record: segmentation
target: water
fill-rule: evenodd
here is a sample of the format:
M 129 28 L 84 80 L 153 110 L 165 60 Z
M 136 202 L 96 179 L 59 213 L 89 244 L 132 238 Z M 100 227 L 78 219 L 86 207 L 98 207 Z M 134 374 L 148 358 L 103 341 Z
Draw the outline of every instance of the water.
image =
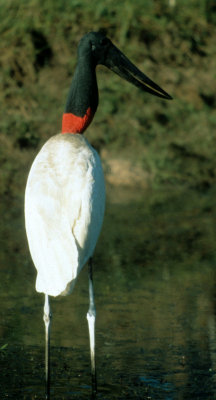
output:
M 143 193 L 138 190 L 133 193 L 119 189 L 108 193 L 108 200 L 104 228 L 95 254 L 94 283 L 97 312 L 96 331 L 98 390 L 98 399 L 109 400 L 122 399 L 216 399 L 216 383 L 215 256 L 215 192 L 199 193 L 192 191 L 163 193 L 159 192 Z M 0 399 L 44 399 L 44 328 L 42 318 L 43 296 L 34 291 L 35 273 L 28 254 L 21 216 L 18 212 L 9 217 L 5 214 L 2 226 L 2 241 L 0 280 L 0 358 L 1 362 L 0 387 Z M 90 361 L 86 315 L 88 308 L 88 277 L 86 268 L 81 272 L 73 294 L 64 298 L 51 299 L 53 318 L 51 344 L 51 399 L 90 399 L 91 391 Z

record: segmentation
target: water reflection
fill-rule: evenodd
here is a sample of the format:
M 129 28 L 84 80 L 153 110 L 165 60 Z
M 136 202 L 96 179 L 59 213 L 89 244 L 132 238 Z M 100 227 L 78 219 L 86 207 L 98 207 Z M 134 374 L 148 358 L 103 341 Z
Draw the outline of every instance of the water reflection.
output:
M 210 195 L 201 195 L 194 192 L 180 193 L 149 193 L 145 198 L 133 199 L 128 203 L 126 194 L 122 191 L 120 201 L 114 196 L 115 202 L 108 201 L 104 227 L 95 256 L 95 271 L 94 275 L 97 312 L 96 332 L 99 399 L 212 399 L 216 397 L 216 367 L 215 272 L 215 210 L 210 201 Z M 32 399 L 43 399 L 44 330 L 42 318 L 43 296 L 36 293 L 34 289 L 35 274 L 25 246 L 19 252 L 11 251 L 13 241 L 17 240 L 12 224 L 5 224 L 3 240 L 4 250 L 1 255 L 0 285 L 1 307 L 0 334 L 0 347 L 7 343 L 7 348 L 0 350 L 1 364 L 1 398 Z M 52 337 L 52 399 L 89 399 L 91 382 L 87 323 L 86 314 L 88 307 L 88 285 L 87 270 L 83 270 L 72 295 L 65 298 L 52 299 L 53 316 Z M 25 238 L 21 224 L 19 241 L 25 244 Z

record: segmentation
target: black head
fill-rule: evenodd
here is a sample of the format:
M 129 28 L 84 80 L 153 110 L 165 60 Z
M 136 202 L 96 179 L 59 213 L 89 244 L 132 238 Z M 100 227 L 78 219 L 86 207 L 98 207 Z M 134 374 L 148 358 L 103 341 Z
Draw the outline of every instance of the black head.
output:
M 110 47 L 113 46 L 111 41 L 103 34 L 100 32 L 90 32 L 83 36 L 79 43 L 78 50 L 78 56 L 80 57 L 84 57 L 88 56 L 91 58 L 95 65 L 102 64 L 104 65 L 107 56 L 107 52 Z
M 84 57 L 90 59 L 94 66 L 101 64 L 107 67 L 120 76 L 124 79 L 130 82 L 141 89 L 159 97 L 166 99 L 171 99 L 173 98 L 151 80 L 136 67 L 116 46 L 114 46 L 110 39 L 107 38 L 103 33 L 99 32 L 89 32 L 88 34 L 84 35 L 79 44 L 78 49 L 78 56 L 80 59 Z

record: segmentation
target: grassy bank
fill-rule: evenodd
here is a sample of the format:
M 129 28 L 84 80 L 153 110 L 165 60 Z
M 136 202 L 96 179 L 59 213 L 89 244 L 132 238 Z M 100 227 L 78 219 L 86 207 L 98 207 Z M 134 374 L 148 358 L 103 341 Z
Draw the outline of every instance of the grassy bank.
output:
M 16 151 L 17 168 L 20 158 L 30 158 L 46 139 L 60 130 L 62 112 L 75 65 L 77 44 L 81 36 L 89 30 L 105 29 L 114 42 L 144 71 L 174 97 L 174 102 L 166 102 L 140 92 L 118 78 L 104 68 L 98 67 L 98 77 L 101 99 L 98 112 L 88 133 L 89 140 L 99 149 L 106 147 L 112 152 L 121 150 L 125 157 L 137 158 L 143 167 L 155 181 L 168 181 L 180 184 L 199 185 L 206 181 L 211 184 L 215 174 L 214 165 L 214 134 L 216 122 L 215 107 L 216 102 L 215 87 L 215 73 L 214 40 L 216 29 L 209 19 L 205 2 L 181 2 L 174 10 L 168 6 L 168 1 L 162 1 L 159 6 L 150 1 L 124 2 L 105 1 L 102 5 L 97 2 L 77 1 L 66 2 L 50 1 L 45 2 L 35 0 L 19 2 L 15 0 L 1 3 L 1 51 L 0 60 L 2 73 L 0 103 L 1 162 L 4 167 L 4 157 L 11 158 L 6 168 L 14 168 L 12 152 Z M 4 145 L 6 140 L 8 146 L 6 150 Z
M 0 30 L 1 34 L 0 53 L 1 76 L 0 85 L 0 154 L 1 174 L 0 191 L 3 220 L 3 230 L 10 226 L 13 244 L 18 242 L 17 235 L 23 231 L 22 214 L 24 188 L 29 168 L 36 153 L 46 139 L 60 130 L 62 113 L 75 66 L 77 43 L 86 31 L 104 29 L 108 35 L 125 53 L 142 70 L 174 97 L 171 103 L 143 93 L 123 81 L 103 67 L 98 67 L 98 81 L 100 93 L 100 102 L 97 114 L 87 133 L 89 140 L 103 154 L 105 165 L 109 158 L 121 155 L 122 159 L 130 160 L 131 168 L 139 166 L 144 172 L 149 188 L 186 191 L 191 190 L 208 196 L 214 186 L 216 178 L 215 155 L 216 100 L 215 83 L 216 74 L 215 43 L 216 28 L 214 2 L 208 1 L 178 1 L 175 8 L 169 7 L 168 1 L 155 2 L 149 1 L 118 1 L 108 0 L 101 3 L 95 0 L 91 1 L 23 1 L 12 0 L 6 2 L 1 0 Z M 213 197 L 209 195 L 208 204 L 213 202 Z M 7 239 L 4 233 L 3 246 Z

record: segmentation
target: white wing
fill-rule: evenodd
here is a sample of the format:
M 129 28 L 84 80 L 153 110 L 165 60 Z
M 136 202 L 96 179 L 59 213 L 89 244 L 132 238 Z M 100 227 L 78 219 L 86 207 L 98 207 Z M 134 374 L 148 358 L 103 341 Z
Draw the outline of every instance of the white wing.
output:
M 82 135 L 64 134 L 59 134 L 50 139 L 43 147 L 34 161 L 27 182 L 25 198 L 25 213 L 26 229 L 30 250 L 37 272 L 36 290 L 54 296 L 68 293 L 72 290 L 77 276 L 83 266 L 92 255 L 102 226 L 105 202 L 105 190 L 103 173 L 99 156 Z

